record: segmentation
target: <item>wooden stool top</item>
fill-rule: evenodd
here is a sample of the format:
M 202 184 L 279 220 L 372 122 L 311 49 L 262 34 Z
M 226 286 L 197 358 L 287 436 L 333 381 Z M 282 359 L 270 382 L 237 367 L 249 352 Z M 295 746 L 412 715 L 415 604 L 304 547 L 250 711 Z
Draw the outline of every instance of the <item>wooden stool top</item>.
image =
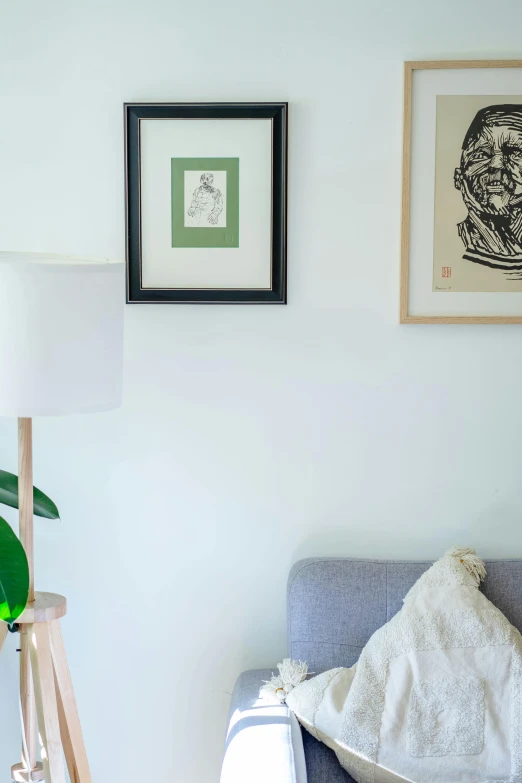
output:
M 67 608 L 66 598 L 58 594 L 46 592 L 35 592 L 35 601 L 28 603 L 24 611 L 17 620 L 17 624 L 27 624 L 48 622 L 62 617 L 66 614 Z

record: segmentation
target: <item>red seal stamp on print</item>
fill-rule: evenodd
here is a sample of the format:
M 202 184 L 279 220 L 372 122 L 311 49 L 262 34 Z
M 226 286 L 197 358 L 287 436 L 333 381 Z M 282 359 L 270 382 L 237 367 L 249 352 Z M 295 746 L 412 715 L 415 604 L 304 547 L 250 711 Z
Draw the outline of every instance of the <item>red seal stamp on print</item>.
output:
M 449 266 L 443 266 L 442 269 L 442 278 L 451 278 L 451 267 Z

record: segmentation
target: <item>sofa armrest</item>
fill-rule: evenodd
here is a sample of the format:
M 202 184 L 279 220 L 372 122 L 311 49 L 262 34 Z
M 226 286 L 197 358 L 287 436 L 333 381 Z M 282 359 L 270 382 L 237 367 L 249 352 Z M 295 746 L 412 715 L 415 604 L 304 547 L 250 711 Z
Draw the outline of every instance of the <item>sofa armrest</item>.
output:
M 253 670 L 242 673 L 236 683 L 232 697 L 224 758 L 221 774 L 221 783 L 295 783 L 306 783 L 307 779 L 303 745 L 300 727 L 293 713 L 283 704 L 271 704 L 259 699 L 259 690 L 264 680 L 269 680 L 272 674 L 272 670 Z

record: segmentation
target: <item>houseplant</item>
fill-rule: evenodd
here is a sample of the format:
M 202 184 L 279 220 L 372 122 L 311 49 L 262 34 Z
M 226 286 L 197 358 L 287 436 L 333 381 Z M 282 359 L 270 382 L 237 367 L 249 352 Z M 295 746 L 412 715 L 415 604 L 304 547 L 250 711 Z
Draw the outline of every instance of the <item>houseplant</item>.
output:
M 27 558 L 22 544 L 7 521 L 0 516 L 0 620 L 12 627 L 25 608 L 27 603 L 29 589 L 29 571 Z M 18 508 L 19 497 L 18 492 L 18 477 L 14 474 L 0 470 L 0 503 L 14 508 Z M 43 518 L 55 519 L 59 518 L 59 512 L 53 501 L 37 488 L 33 488 L 34 514 Z M 3 633 L 0 643 L 6 637 Z

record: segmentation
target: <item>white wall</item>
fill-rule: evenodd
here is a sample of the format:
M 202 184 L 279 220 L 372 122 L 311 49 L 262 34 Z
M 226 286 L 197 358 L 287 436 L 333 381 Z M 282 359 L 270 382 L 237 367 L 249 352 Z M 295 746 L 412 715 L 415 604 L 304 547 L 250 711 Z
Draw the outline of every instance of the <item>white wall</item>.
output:
M 415 58 L 520 56 L 521 4 L 516 0 L 394 0 L 262 0 L 201 0 L 192 3 L 175 0 L 0 0 L 0 244 L 3 249 L 40 250 L 121 256 L 124 252 L 122 103 L 126 100 L 290 100 L 289 305 L 284 307 L 127 306 L 126 312 L 125 405 L 118 413 L 35 422 L 35 481 L 60 504 L 62 522 L 37 521 L 38 587 L 67 593 L 71 612 L 63 623 L 95 782 L 166 780 L 176 783 L 217 783 L 225 715 L 235 676 L 244 668 L 275 664 L 285 651 L 285 579 L 292 562 L 306 555 L 435 557 L 453 543 L 475 546 L 486 556 L 521 555 L 522 462 L 521 437 L 522 332 L 519 326 L 398 326 L 397 321 L 400 200 L 402 60 Z M 0 660 L 0 766 L 5 776 L 18 751 L 14 637 Z M 0 420 L 0 468 L 16 470 L 16 423 Z

